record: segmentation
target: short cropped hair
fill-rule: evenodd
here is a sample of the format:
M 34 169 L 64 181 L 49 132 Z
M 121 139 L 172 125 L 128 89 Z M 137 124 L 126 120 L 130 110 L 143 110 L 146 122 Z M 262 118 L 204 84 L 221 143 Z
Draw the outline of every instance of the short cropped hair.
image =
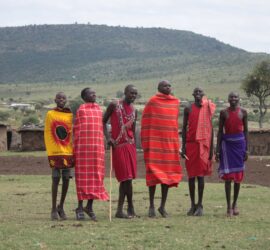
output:
M 132 84 L 130 84 L 126 86 L 124 90 L 124 94 L 125 93 L 131 88 L 137 88 Z
M 84 88 L 81 92 L 81 97 L 84 101 L 85 96 L 87 91 L 91 89 L 88 87 Z

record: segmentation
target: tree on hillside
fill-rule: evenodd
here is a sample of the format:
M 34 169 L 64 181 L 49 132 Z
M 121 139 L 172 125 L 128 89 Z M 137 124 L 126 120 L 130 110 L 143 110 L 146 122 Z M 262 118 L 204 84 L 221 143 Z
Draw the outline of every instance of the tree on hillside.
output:
M 242 83 L 242 88 L 245 92 L 248 97 L 252 97 L 252 96 L 256 97 L 259 101 L 259 127 L 262 128 L 262 124 L 265 114 L 266 116 L 267 110 L 267 102 L 266 104 L 267 99 L 270 95 L 270 61 L 262 61 L 256 65 L 251 74 L 248 74 Z

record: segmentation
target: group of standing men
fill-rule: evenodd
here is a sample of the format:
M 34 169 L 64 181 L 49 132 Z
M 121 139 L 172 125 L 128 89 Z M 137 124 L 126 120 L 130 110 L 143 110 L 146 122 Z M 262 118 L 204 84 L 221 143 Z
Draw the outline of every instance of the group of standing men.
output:
M 93 199 L 106 200 L 110 199 L 103 184 L 105 171 L 104 156 L 104 134 L 108 145 L 112 148 L 112 162 L 116 177 L 119 183 L 119 196 L 115 218 L 132 218 L 137 216 L 134 209 L 132 180 L 136 178 L 137 167 L 136 160 L 136 148 L 135 135 L 137 112 L 133 105 L 138 93 L 136 87 L 132 85 L 127 85 L 124 92 L 124 98 L 110 103 L 104 115 L 96 102 L 96 95 L 94 90 L 88 88 L 82 89 L 81 96 L 85 103 L 81 105 L 77 111 L 73 128 L 73 142 L 72 138 L 72 115 L 69 109 L 65 108 L 66 96 L 61 92 L 57 94 L 55 100 L 57 107 L 47 113 L 45 125 L 45 142 L 50 165 L 52 169 L 52 203 L 51 220 L 66 219 L 63 207 L 68 187 L 71 166 L 75 165 L 75 176 L 78 205 L 75 216 L 79 220 L 83 220 L 85 212 L 92 220 L 96 220 L 96 216 L 93 210 Z M 149 189 L 149 207 L 148 216 L 151 218 L 157 216 L 154 203 L 156 185 L 161 184 L 161 200 L 158 211 L 163 218 L 168 216 L 165 206 L 169 188 L 178 186 L 182 178 L 182 168 L 180 164 L 180 156 L 184 157 L 187 170 L 191 205 L 187 215 L 203 216 L 203 206 L 204 176 L 211 175 L 212 171 L 213 145 L 213 137 L 212 118 L 215 111 L 215 104 L 206 98 L 202 89 L 198 87 L 193 90 L 194 103 L 184 109 L 184 113 L 182 133 L 182 146 L 180 151 L 178 120 L 179 116 L 180 100 L 171 95 L 171 86 L 169 82 L 164 80 L 158 84 L 158 93 L 149 99 L 143 111 L 141 122 L 141 142 L 144 156 L 146 171 L 146 183 Z M 225 180 L 225 187 L 227 203 L 227 216 L 238 215 L 237 202 L 241 182 L 243 178 L 244 162 L 247 158 L 247 112 L 239 106 L 239 97 L 238 93 L 230 92 L 228 99 L 231 106 L 220 112 L 219 127 L 216 150 L 216 160 L 220 161 L 219 176 Z M 61 174 L 63 179 L 62 193 L 60 203 L 57 207 L 57 190 Z M 195 181 L 197 177 L 198 183 L 198 203 L 195 202 Z M 234 197 L 231 205 L 231 184 L 234 180 Z M 125 198 L 127 198 L 127 214 L 123 209 Z M 87 205 L 83 208 L 83 200 L 87 200 Z M 109 132 L 107 123 L 110 119 L 110 128 Z

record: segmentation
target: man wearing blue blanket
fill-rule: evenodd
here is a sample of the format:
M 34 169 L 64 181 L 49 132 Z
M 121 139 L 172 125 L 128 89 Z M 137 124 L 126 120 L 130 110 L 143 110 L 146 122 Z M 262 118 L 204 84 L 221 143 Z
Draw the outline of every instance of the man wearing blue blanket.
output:
M 240 189 L 240 184 L 243 180 L 245 167 L 244 163 L 248 157 L 248 150 L 247 152 L 248 144 L 247 136 L 248 134 L 247 115 L 247 111 L 239 106 L 239 93 L 231 92 L 228 97 L 228 101 L 231 106 L 221 111 L 220 110 L 219 124 L 219 128 L 217 137 L 216 156 L 216 160 L 220 162 L 218 171 L 219 177 L 225 181 L 225 189 L 227 204 L 227 216 L 231 217 L 232 215 L 236 216 L 240 214 L 237 207 L 237 201 Z M 234 183 L 234 192 L 233 201 L 231 204 L 231 184 L 232 180 Z

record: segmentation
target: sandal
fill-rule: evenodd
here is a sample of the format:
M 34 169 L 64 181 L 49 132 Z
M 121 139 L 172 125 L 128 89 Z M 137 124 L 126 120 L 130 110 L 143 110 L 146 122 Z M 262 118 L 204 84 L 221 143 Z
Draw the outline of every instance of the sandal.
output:
M 234 207 L 233 210 L 233 214 L 234 216 L 238 216 L 239 215 L 239 211 L 237 207 Z
M 158 210 L 161 215 L 163 218 L 167 218 L 168 216 L 168 214 L 164 208 L 163 209 L 160 207 L 159 206 Z
M 121 211 L 117 211 L 115 215 L 116 218 L 125 219 L 130 219 L 133 217 L 130 217 L 130 216 L 126 214 Z
M 51 219 L 52 221 L 60 219 L 58 218 L 58 214 L 57 210 L 52 210 L 51 213 Z
M 227 217 L 232 217 L 233 213 L 233 209 L 229 208 L 228 210 L 227 208 Z
M 149 218 L 153 218 L 156 217 L 156 214 L 154 206 L 153 208 L 149 208 L 148 216 Z
M 85 218 L 83 210 L 81 210 L 77 208 L 75 211 L 76 215 L 76 219 L 79 220 L 84 220 Z
M 86 206 L 83 210 L 90 218 L 91 220 L 96 221 L 97 221 L 97 220 L 96 216 L 94 212 L 89 210 Z
M 203 216 L 203 206 L 201 205 L 199 205 L 194 213 L 194 216 Z
M 128 208 L 127 211 L 127 216 L 131 218 L 137 218 L 135 217 L 139 218 L 139 217 L 135 212 L 133 206 L 132 208 Z
M 59 217 L 63 220 L 67 220 L 67 217 L 65 213 L 63 208 L 61 208 L 58 204 L 57 209 L 57 210 Z
M 196 205 L 194 206 L 192 206 L 187 213 L 187 216 L 193 216 L 197 208 Z

